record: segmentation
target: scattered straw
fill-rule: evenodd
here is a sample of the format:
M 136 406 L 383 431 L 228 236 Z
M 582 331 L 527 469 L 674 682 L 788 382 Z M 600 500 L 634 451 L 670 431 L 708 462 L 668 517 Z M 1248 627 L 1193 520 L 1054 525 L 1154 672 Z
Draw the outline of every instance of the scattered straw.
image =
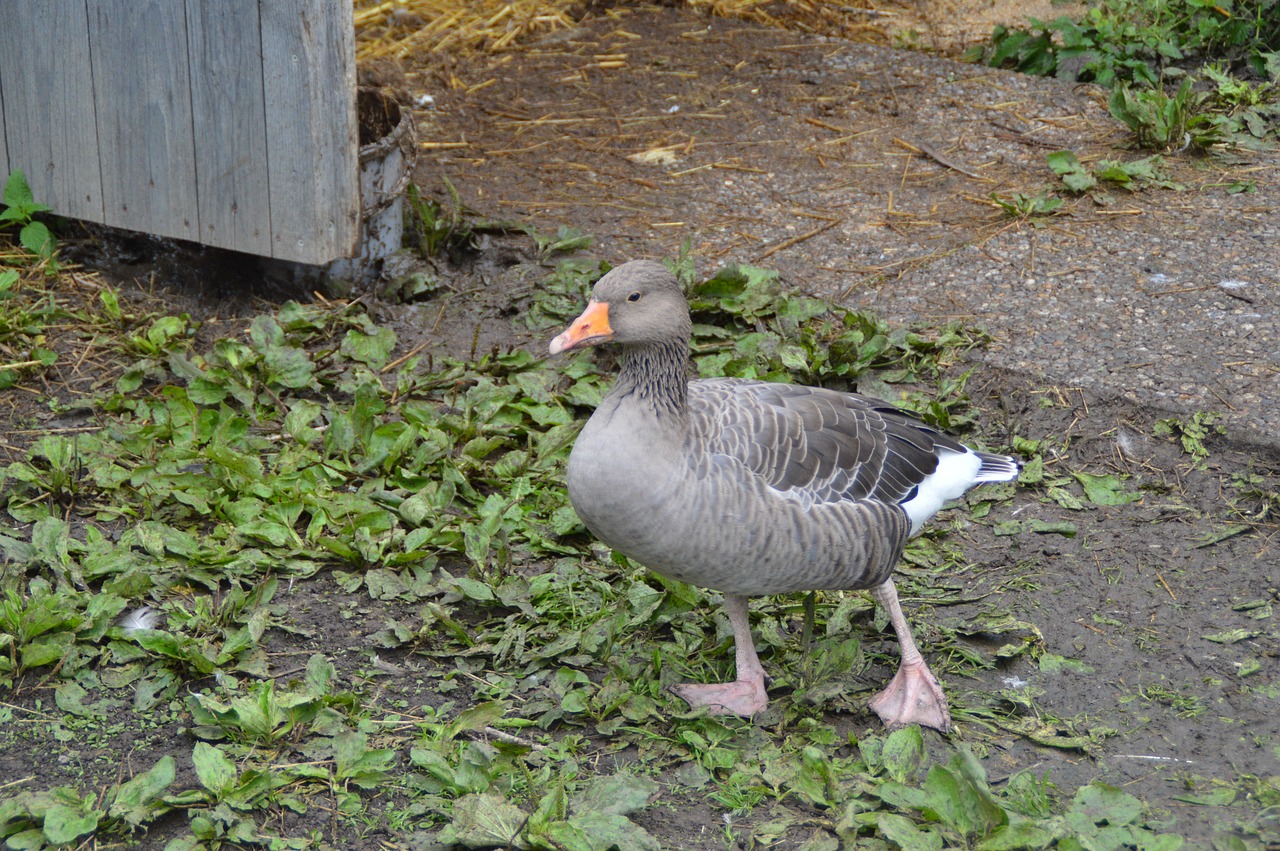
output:
M 500 52 L 575 28 L 583 15 L 583 4 L 577 0 L 380 0 L 354 0 L 358 58 L 399 60 L 412 53 Z M 885 42 L 882 19 L 895 13 L 873 9 L 871 0 L 687 0 L 685 6 L 721 17 L 737 18 L 793 30 Z M 625 63 L 625 55 L 595 57 L 602 63 Z
M 531 38 L 540 38 L 576 26 L 573 9 L 581 7 L 572 0 L 387 0 L 383 2 L 356 1 L 357 51 L 360 59 L 402 58 L 411 53 L 490 51 L 503 51 Z

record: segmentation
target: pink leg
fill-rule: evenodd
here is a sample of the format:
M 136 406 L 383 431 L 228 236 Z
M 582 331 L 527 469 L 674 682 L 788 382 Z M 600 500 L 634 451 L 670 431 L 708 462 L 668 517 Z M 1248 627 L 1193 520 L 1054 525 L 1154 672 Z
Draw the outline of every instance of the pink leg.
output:
M 746 598 L 725 594 L 724 606 L 734 632 L 735 642 L 736 680 L 730 683 L 716 684 L 682 684 L 671 687 L 671 691 L 693 707 L 705 706 L 711 714 L 728 714 L 751 716 L 764 709 L 767 704 L 764 671 L 758 659 L 750 632 Z
M 872 596 L 887 610 L 901 647 L 900 667 L 890 684 L 870 701 L 870 705 L 890 730 L 914 724 L 930 727 L 945 733 L 950 731 L 952 725 L 946 699 L 939 683 L 928 667 L 918 650 L 900 606 L 894 584 L 891 579 L 872 589 Z

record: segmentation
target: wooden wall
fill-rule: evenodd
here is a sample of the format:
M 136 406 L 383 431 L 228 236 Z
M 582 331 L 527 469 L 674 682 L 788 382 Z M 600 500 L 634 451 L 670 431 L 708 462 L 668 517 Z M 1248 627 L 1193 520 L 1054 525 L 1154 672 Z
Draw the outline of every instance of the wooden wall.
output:
M 11 169 L 22 169 L 37 200 L 70 217 L 289 260 L 320 264 L 355 253 L 359 236 L 359 207 L 353 10 L 350 0 L 0 0 L 0 189 Z

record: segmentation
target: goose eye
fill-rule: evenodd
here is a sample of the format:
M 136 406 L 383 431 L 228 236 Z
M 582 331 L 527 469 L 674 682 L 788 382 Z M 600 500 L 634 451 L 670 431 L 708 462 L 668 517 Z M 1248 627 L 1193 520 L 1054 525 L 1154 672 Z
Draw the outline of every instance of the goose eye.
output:
M 632 302 L 636 302 L 640 300 L 641 296 L 641 292 L 633 292 L 627 296 L 627 301 Z

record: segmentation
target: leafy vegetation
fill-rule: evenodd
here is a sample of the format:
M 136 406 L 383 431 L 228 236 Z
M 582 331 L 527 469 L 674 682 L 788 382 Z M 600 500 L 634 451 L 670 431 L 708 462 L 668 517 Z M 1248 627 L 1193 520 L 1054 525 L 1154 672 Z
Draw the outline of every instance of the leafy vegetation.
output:
M 1048 22 L 1031 18 L 1029 28 L 995 27 L 989 45 L 970 52 L 968 59 L 1037 75 L 1093 82 L 1111 90 L 1110 113 L 1133 131 L 1138 147 L 1161 152 L 1228 144 L 1250 147 L 1275 146 L 1280 94 L 1275 85 L 1280 78 L 1280 4 L 1275 0 L 1248 0 L 1220 3 L 1209 0 L 1105 0 L 1090 7 L 1080 21 L 1062 17 Z
M 51 273 L 56 271 L 55 255 L 56 243 L 47 226 L 34 218 L 37 214 L 49 211 L 48 207 L 35 201 L 24 174 L 20 169 L 8 174 L 2 199 L 5 208 L 0 211 L 0 228 L 9 223 L 19 228 L 19 241 L 22 246 L 47 266 Z M 0 290 L 5 280 L 0 277 Z
M 1183 449 L 1198 464 L 1203 464 L 1209 456 L 1209 450 L 1205 443 L 1211 436 L 1223 434 L 1225 430 L 1220 422 L 1221 416 L 1213 412 L 1198 411 L 1187 418 L 1172 417 L 1161 419 L 1156 423 L 1155 434 L 1162 437 L 1177 438 Z
M 673 795 L 698 798 L 727 833 L 764 846 L 820 815 L 824 848 L 878 841 L 906 848 L 1177 847 L 1179 838 L 1156 826 L 1136 797 L 1096 782 L 1062 796 L 1047 777 L 1023 773 L 993 783 L 967 747 L 930 757 L 918 728 L 887 734 L 836 729 L 827 713 L 861 714 L 866 694 L 851 693 L 850 675 L 887 660 L 877 636 L 888 628 L 864 594 L 816 594 L 810 642 L 793 638 L 805 616 L 797 600 L 755 600 L 752 617 L 780 699 L 768 727 L 688 713 L 662 686 L 675 680 L 725 675 L 726 641 L 700 615 L 714 608 L 714 595 L 652 574 L 593 545 L 565 500 L 562 466 L 580 421 L 606 390 L 611 370 L 590 352 L 551 365 L 525 350 L 494 351 L 471 360 L 399 355 L 400 338 L 353 303 L 285 304 L 207 342 L 191 317 L 140 312 L 107 286 L 92 291 L 81 305 L 39 287 L 44 276 L 22 271 L 6 305 L 23 316 L 20 339 L 47 339 L 70 316 L 115 372 L 75 408 L 94 412 L 90 426 L 49 429 L 0 470 L 0 687 L 25 697 L 0 706 L 0 739 L 8 749 L 38 740 L 65 760 L 67 781 L 35 787 L 19 776 L 0 788 L 0 838 L 15 849 L 130 840 L 141 829 L 159 832 L 169 847 L 311 847 L 414 831 L 428 847 L 655 848 L 654 811 Z M 688 257 L 678 263 L 695 311 L 694 361 L 698 371 L 874 389 L 951 430 L 971 427 L 961 356 L 986 338 L 959 325 L 911 330 L 787 291 L 772 271 L 736 266 L 695 281 Z M 1080 671 L 1079 661 L 1045 653 L 1038 628 L 991 603 L 975 618 L 940 618 L 930 644 L 945 676 L 959 678 L 1022 658 L 1049 670 Z M 956 717 L 976 730 L 998 729 L 1053 748 L 1087 752 L 1111 732 L 1084 718 L 1054 718 L 1041 710 L 1031 690 L 956 699 Z M 1074 511 L 1105 510 L 1143 497 L 1123 476 L 1054 468 L 1048 444 L 1020 439 L 1025 485 L 1046 502 Z M 900 587 L 939 611 L 972 599 L 949 578 L 973 569 L 942 528 L 910 543 Z M 605 264 L 573 257 L 562 262 L 517 321 L 546 330 L 575 316 Z M 81 761 L 85 746 L 127 734 L 142 755 L 128 771 Z M 341 630 L 351 623 L 350 653 L 284 650 L 280 638 Z M 995 532 L 1075 535 L 1074 527 L 1017 520 Z M 988 488 L 970 512 L 980 523 L 1013 489 Z M 544 256 L 582 237 L 563 231 Z M 986 580 L 991 595 L 1020 577 Z
M 1163 172 L 1163 159 L 1157 155 L 1131 161 L 1101 160 L 1090 169 L 1085 167 L 1072 151 L 1060 151 L 1047 155 L 1046 160 L 1052 171 L 1059 176 L 1068 191 L 1079 194 L 1089 192 L 1100 200 L 1109 198 L 1101 187 L 1106 186 L 1129 190 L 1147 186 L 1176 187 Z
M 1031 17 L 1029 29 L 996 26 L 989 46 L 976 51 L 970 58 L 1036 75 L 1095 82 L 1109 88 L 1119 81 L 1159 85 L 1165 70 L 1187 60 L 1223 59 L 1235 67 L 1245 66 L 1264 80 L 1274 76 L 1277 59 L 1274 50 L 1280 36 L 1280 21 L 1276 0 L 1242 0 L 1223 4 L 1206 0 L 1106 0 L 1090 7 L 1079 21 L 1064 17 L 1047 22 Z
M 1059 214 L 1064 200 L 1045 191 L 1034 194 L 1016 192 L 1005 195 L 992 193 L 991 200 L 998 209 L 1008 218 L 1027 221 L 1036 226 L 1042 225 L 1045 219 Z

